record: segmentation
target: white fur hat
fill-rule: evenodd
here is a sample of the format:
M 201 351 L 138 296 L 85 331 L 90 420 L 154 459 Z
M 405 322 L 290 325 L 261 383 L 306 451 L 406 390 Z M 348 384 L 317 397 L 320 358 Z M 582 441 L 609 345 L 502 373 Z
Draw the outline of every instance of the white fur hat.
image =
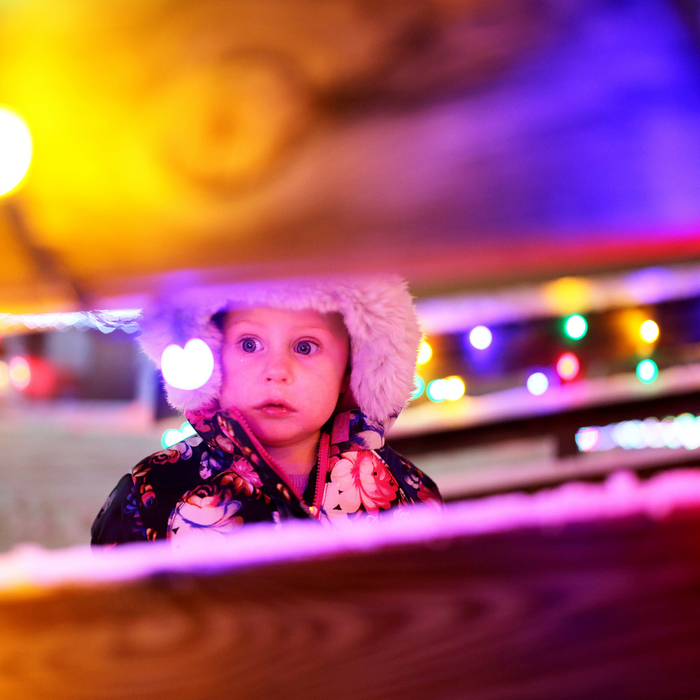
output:
M 165 348 L 171 344 L 183 345 L 192 338 L 199 338 L 205 341 L 213 351 L 215 361 L 213 374 L 204 385 L 194 390 L 177 389 L 166 384 L 168 399 L 172 406 L 181 411 L 201 409 L 219 399 L 222 379 L 220 357 L 223 335 L 211 317 L 219 311 L 262 306 L 295 310 L 312 309 L 321 313 L 338 312 L 342 315 L 351 340 L 351 373 L 350 388 L 359 408 L 371 419 L 383 422 L 402 411 L 413 391 L 416 357 L 421 335 L 414 307 L 405 282 L 397 277 L 310 278 L 194 289 L 170 295 L 167 300 L 146 311 L 141 322 L 141 346 L 160 368 L 160 358 Z

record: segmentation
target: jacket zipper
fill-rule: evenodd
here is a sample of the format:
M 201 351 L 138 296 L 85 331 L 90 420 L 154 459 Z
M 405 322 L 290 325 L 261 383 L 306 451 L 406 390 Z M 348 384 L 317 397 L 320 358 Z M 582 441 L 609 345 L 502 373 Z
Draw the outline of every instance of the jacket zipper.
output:
M 318 466 L 313 504 L 310 509 L 313 516 L 318 519 L 320 516 L 329 462 L 329 457 L 330 435 L 322 432 L 319 445 Z
M 324 433 L 321 434 L 319 446 L 318 469 L 317 481 L 313 506 L 309 507 L 295 486 L 288 480 L 285 472 L 271 456 L 255 436 L 244 418 L 236 408 L 226 409 L 233 414 L 244 429 L 253 444 L 286 487 L 297 497 L 305 513 L 315 519 L 320 517 L 320 499 L 323 495 L 327 471 L 330 436 Z

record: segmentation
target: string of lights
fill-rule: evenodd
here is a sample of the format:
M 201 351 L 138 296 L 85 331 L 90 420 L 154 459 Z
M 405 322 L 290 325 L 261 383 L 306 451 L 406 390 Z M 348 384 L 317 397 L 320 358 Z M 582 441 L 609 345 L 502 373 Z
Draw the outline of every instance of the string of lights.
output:
M 515 386 L 524 386 L 533 397 L 541 396 L 553 388 L 567 383 L 628 372 L 634 373 L 640 383 L 649 385 L 656 381 L 661 367 L 667 368 L 695 362 L 700 355 L 700 296 L 690 298 L 665 300 L 657 304 L 606 309 L 589 313 L 571 313 L 556 317 L 530 318 L 486 326 L 482 324 L 425 337 L 419 352 L 414 403 L 426 400 L 434 402 L 451 401 L 485 394 Z
M 24 333 L 35 331 L 65 330 L 69 328 L 75 328 L 79 330 L 97 329 L 103 333 L 110 333 L 119 328 L 129 334 L 138 331 L 138 319 L 141 313 L 140 309 L 122 309 L 120 310 L 102 310 L 46 313 L 42 314 L 22 314 L 0 313 L 0 331 L 18 333 Z
M 591 283 L 565 278 L 542 287 L 548 290 L 555 288 L 563 295 L 558 304 L 569 312 L 534 316 L 524 312 L 520 318 L 486 324 L 480 316 L 472 326 L 458 326 L 455 320 L 461 318 L 458 308 L 449 329 L 428 332 L 420 346 L 413 403 L 455 403 L 521 386 L 534 398 L 541 397 L 559 386 L 628 372 L 644 385 L 656 383 L 661 370 L 696 362 L 700 357 L 700 292 L 692 288 L 693 295 L 685 297 L 662 295 L 659 302 L 612 307 L 600 304 L 591 306 Z M 119 309 L 40 314 L 0 314 L 0 332 L 11 334 L 52 331 L 96 329 L 106 335 L 118 329 L 130 335 L 138 330 L 139 309 Z M 171 346 L 165 351 L 162 362 L 164 380 L 170 385 L 185 389 L 201 386 L 211 375 L 212 353 L 202 340 L 193 338 L 183 347 Z M 5 356 L 0 362 L 0 386 L 10 386 L 25 392 L 29 376 L 35 371 L 36 359 Z M 637 298 L 653 298 L 648 282 L 651 272 L 631 276 L 637 286 Z M 434 315 L 424 305 L 420 320 L 424 328 L 437 328 Z M 689 287 L 677 284 L 671 286 L 676 293 Z M 646 294 L 642 294 L 640 280 L 647 280 Z M 655 280 L 661 274 L 657 269 L 652 276 Z
M 678 416 L 669 416 L 660 420 L 653 416 L 642 420 L 632 420 L 609 424 L 605 426 L 589 426 L 578 429 L 575 437 L 579 452 L 602 452 L 620 448 L 626 450 L 637 449 L 658 449 L 662 448 L 695 450 L 700 448 L 700 418 L 690 413 L 685 413 Z

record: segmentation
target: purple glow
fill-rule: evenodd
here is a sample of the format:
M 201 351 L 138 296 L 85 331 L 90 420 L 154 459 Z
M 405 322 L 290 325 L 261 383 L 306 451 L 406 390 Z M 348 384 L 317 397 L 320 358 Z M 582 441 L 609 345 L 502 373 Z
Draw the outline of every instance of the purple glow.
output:
M 700 507 L 700 470 L 680 469 L 661 473 L 642 483 L 630 472 L 619 472 L 610 476 L 604 484 L 572 483 L 534 494 L 514 493 L 447 505 L 442 513 L 430 507 L 416 507 L 410 517 L 359 523 L 331 530 L 310 522 L 293 522 L 280 529 L 272 525 L 251 526 L 231 537 L 208 543 L 193 540 L 191 547 L 173 550 L 168 542 L 128 545 L 97 555 L 86 546 L 60 550 L 46 550 L 34 545 L 22 545 L 0 557 L 0 589 L 6 597 L 31 595 L 34 588 L 39 596 L 43 588 L 68 584 L 84 585 L 133 579 L 164 571 L 210 572 L 320 556 L 366 551 L 394 545 L 417 543 L 530 527 L 541 527 L 639 514 L 660 518 L 678 508 Z

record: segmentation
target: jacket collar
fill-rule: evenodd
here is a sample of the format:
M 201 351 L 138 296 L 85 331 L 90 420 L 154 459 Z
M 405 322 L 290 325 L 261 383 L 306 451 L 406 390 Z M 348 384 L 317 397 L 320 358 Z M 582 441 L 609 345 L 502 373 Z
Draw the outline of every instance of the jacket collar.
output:
M 275 462 L 253 434 L 241 413 L 234 407 L 223 409 L 217 404 L 211 404 L 209 407 L 186 412 L 186 417 L 199 435 L 211 449 L 219 453 L 248 458 L 252 453 L 261 457 L 273 466 Z M 341 448 L 339 452 L 381 449 L 384 445 L 384 428 L 382 424 L 367 417 L 358 408 L 337 414 L 322 428 L 322 432 L 329 433 L 331 445 Z
M 205 408 L 185 412 L 187 419 L 221 464 L 235 469 L 234 463 L 244 460 L 256 471 L 268 492 L 282 493 L 288 500 L 297 501 L 308 514 L 313 515 L 282 469 L 255 436 L 241 413 L 234 406 L 224 410 L 216 403 Z M 382 424 L 367 417 L 358 408 L 335 415 L 322 429 L 319 454 L 319 483 L 324 483 L 328 467 L 328 457 L 332 454 L 381 449 L 384 445 L 384 428 Z M 289 493 L 284 493 L 285 488 Z

